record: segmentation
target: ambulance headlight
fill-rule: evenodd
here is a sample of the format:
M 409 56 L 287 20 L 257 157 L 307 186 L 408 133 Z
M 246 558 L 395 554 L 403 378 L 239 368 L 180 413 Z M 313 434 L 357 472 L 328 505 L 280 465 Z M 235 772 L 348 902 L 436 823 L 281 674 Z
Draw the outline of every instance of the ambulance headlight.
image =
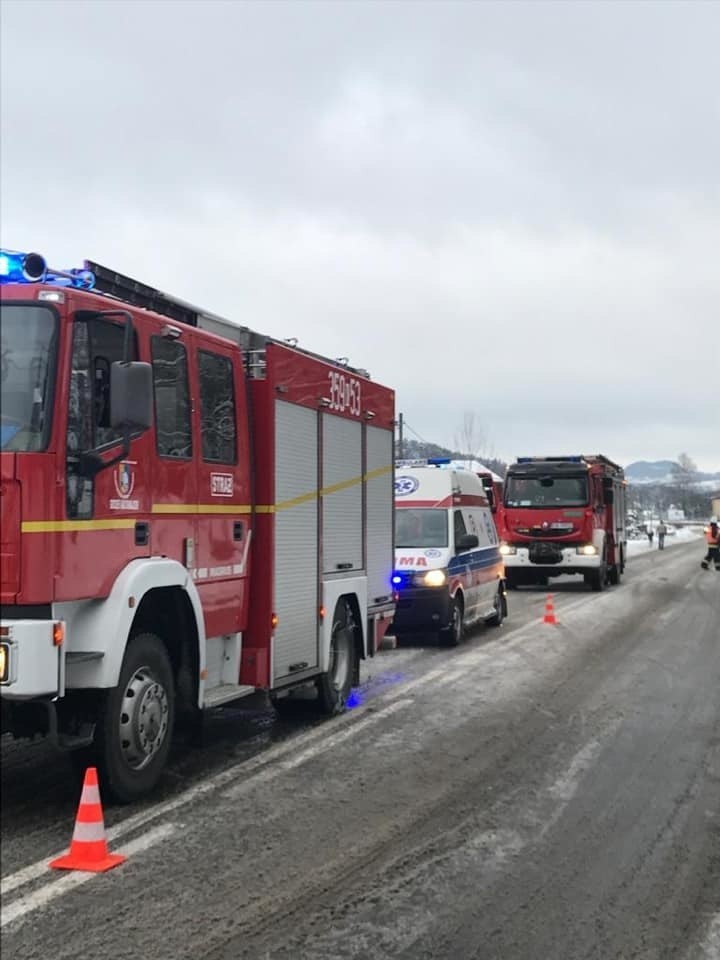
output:
M 502 556 L 508 556 L 516 554 L 516 548 L 506 543 L 502 543 L 499 548 L 499 551 Z
M 447 584 L 448 580 L 447 571 L 440 569 L 435 569 L 416 575 L 414 579 L 415 586 L 437 587 L 441 587 Z
M 576 548 L 577 553 L 584 556 L 593 556 L 598 554 L 598 550 L 593 544 L 587 544 Z

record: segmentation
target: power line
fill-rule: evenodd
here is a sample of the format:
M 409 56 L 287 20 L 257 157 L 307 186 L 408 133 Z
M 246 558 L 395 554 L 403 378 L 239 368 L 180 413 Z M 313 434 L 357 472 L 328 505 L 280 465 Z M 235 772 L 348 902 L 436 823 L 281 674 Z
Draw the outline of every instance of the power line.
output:
M 421 442 L 428 445 L 437 445 L 435 444 L 430 444 L 430 442 L 424 439 L 412 426 L 408 424 L 406 420 L 404 420 L 404 425 L 406 429 L 407 429 Z

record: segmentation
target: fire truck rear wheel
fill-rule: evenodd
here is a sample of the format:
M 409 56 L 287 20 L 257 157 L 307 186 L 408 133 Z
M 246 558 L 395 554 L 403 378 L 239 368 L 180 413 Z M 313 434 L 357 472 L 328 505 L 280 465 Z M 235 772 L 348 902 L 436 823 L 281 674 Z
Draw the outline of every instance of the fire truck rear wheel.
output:
M 330 656 L 328 671 L 317 680 L 318 700 L 321 711 L 327 715 L 334 715 L 344 711 L 352 686 L 357 667 L 356 626 L 350 605 L 342 597 L 336 605 L 333 617 Z
M 95 749 L 104 798 L 120 803 L 129 803 L 153 789 L 159 780 L 166 762 L 172 738 L 175 711 L 173 674 L 166 647 L 155 634 L 144 632 L 132 637 L 125 654 L 118 686 L 106 693 L 96 728 Z
M 622 548 L 619 549 L 619 559 L 618 563 L 611 566 L 608 571 L 608 580 L 611 585 L 620 585 L 622 575 L 624 568 L 624 560 Z

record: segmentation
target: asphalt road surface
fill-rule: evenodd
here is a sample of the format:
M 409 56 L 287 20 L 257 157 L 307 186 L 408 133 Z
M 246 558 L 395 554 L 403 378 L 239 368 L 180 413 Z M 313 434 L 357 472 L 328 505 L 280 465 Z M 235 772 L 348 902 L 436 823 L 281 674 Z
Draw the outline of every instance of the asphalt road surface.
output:
M 369 664 L 352 710 L 333 721 L 317 722 L 309 702 L 299 701 L 280 719 L 258 698 L 212 712 L 203 748 L 179 745 L 160 793 L 144 804 L 105 810 L 111 848 L 128 854 L 128 862 L 104 875 L 48 871 L 46 861 L 69 843 L 78 796 L 65 760 L 43 744 L 2 743 L 2 960 L 120 958 L 236 960 L 332 960 L 384 958 L 411 960 L 716 960 L 720 957 L 720 574 L 698 568 L 703 546 L 698 542 L 634 558 L 621 586 L 596 595 L 571 581 L 552 583 L 558 626 L 542 624 L 546 590 L 528 589 L 510 593 L 511 617 L 498 629 L 480 627 L 456 651 L 420 644 L 386 652 Z

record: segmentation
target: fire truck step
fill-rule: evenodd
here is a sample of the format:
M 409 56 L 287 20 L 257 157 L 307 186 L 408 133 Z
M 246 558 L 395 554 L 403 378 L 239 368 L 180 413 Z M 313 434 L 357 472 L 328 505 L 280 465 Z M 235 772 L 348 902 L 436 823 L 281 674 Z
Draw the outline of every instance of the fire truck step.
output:
M 73 664 L 90 661 L 99 660 L 104 657 L 104 651 L 71 651 L 66 654 L 66 662 L 69 664 Z
M 222 684 L 210 690 L 205 692 L 204 704 L 206 708 L 215 707 L 239 698 L 246 696 L 255 692 L 254 686 L 234 684 Z

